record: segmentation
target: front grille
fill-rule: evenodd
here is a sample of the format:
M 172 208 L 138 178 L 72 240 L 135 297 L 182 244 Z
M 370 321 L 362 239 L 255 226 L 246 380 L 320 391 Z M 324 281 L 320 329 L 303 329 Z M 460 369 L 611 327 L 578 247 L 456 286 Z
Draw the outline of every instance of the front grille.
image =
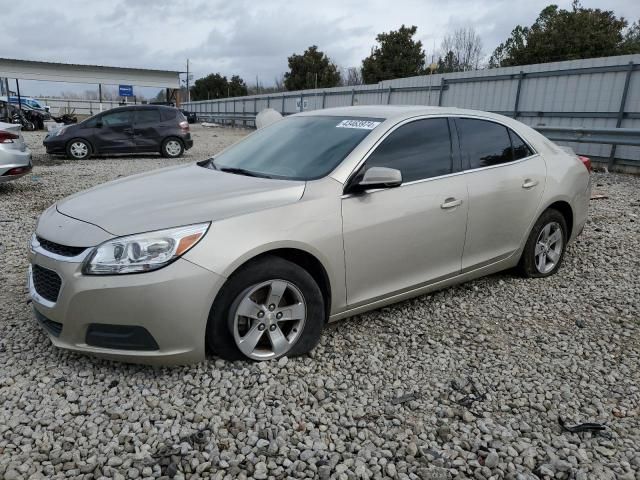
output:
M 37 320 L 49 333 L 56 337 L 59 337 L 62 331 L 63 325 L 60 323 L 53 321 L 49 319 L 34 308 L 34 312 Z
M 53 271 L 37 265 L 33 265 L 32 269 L 33 283 L 33 287 L 38 294 L 45 299 L 51 302 L 56 302 L 60 291 L 62 281 L 59 275 Z
M 70 257 L 74 257 L 80 254 L 87 249 L 84 247 L 79 247 L 67 246 L 55 243 L 37 236 L 37 240 L 42 248 L 50 252 L 61 256 Z

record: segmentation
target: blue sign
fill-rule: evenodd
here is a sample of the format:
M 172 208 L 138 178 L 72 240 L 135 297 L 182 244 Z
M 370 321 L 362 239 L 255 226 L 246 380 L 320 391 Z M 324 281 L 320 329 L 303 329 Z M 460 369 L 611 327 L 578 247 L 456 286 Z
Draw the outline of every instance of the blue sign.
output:
M 134 96 L 133 91 L 133 86 L 131 85 L 119 85 L 119 96 L 126 97 L 130 97 Z

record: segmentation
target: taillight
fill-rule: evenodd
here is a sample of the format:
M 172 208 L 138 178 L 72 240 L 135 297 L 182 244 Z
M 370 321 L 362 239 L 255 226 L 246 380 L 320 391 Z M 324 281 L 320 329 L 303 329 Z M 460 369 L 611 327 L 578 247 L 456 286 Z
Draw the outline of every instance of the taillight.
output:
M 189 123 L 185 120 L 186 121 L 182 121 L 179 123 L 179 127 L 185 132 L 188 132 L 189 130 Z
M 585 156 L 582 156 L 578 155 L 578 158 L 589 172 L 593 171 L 592 170 L 592 167 L 590 158 Z
M 0 143 L 13 143 L 13 141 L 19 138 L 19 136 L 15 134 L 8 132 L 4 131 L 0 131 Z
M 4 176 L 11 176 L 24 174 L 29 172 L 33 168 L 30 166 L 26 166 L 28 167 L 16 167 L 9 170 L 2 175 Z

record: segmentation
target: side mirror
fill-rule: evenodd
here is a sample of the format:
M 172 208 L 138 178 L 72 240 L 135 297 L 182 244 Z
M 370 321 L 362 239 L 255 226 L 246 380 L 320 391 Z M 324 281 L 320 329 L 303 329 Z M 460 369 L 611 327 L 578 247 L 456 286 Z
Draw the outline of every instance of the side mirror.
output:
M 372 189 L 391 188 L 400 186 L 402 183 L 402 175 L 400 171 L 396 169 L 384 167 L 371 167 L 365 171 L 364 175 L 352 185 L 351 192 L 362 192 L 366 190 Z

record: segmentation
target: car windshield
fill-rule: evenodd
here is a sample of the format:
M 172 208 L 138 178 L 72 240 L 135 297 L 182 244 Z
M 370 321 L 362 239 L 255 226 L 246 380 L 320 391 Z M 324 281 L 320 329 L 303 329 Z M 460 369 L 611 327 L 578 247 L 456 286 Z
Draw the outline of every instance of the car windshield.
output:
M 284 119 L 256 132 L 210 161 L 207 166 L 232 173 L 265 177 L 296 180 L 309 180 L 325 177 L 384 119 L 329 116 L 304 116 Z

